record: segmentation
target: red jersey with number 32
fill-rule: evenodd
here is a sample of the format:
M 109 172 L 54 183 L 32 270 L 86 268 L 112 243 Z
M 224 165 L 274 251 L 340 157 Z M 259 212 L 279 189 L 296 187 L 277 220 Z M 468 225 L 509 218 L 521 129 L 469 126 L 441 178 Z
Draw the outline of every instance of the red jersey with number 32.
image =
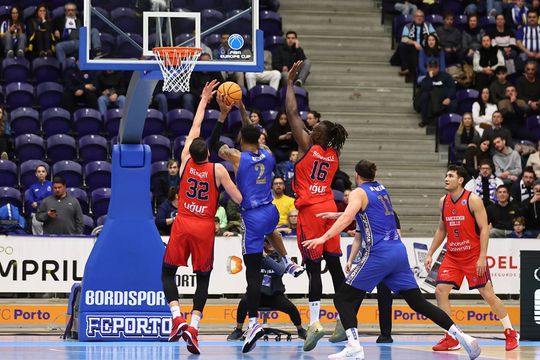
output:
M 178 216 L 193 216 L 203 219 L 214 219 L 217 209 L 219 194 L 215 178 L 215 163 L 208 162 L 197 164 L 190 158 L 187 162 L 179 182 L 178 205 Z
M 298 209 L 302 207 L 327 201 L 334 200 L 331 184 L 334 176 L 339 166 L 339 159 L 337 151 L 330 147 L 325 149 L 319 145 L 312 145 L 305 154 L 295 165 L 295 173 L 293 181 L 293 189 L 296 194 L 295 207 Z
M 444 200 L 442 213 L 447 233 L 447 255 L 451 255 L 454 258 L 468 259 L 469 258 L 478 258 L 480 251 L 480 239 L 478 227 L 475 218 L 470 209 L 469 204 L 471 192 L 464 190 L 461 196 L 454 202 L 450 194 L 447 194 Z

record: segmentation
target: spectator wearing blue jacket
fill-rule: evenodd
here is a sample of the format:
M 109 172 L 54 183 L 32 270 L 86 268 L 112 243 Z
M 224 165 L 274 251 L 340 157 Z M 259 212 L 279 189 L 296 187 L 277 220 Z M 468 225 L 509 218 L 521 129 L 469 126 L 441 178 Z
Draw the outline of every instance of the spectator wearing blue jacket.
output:
M 18 208 L 10 203 L 8 203 L 0 208 L 0 234 L 5 235 L 25 235 L 26 233 L 24 230 L 26 224 L 24 218 L 20 214 Z
M 26 201 L 30 203 L 31 207 L 32 229 L 32 233 L 35 235 L 43 235 L 43 223 L 36 219 L 35 215 L 40 204 L 43 199 L 51 195 L 52 195 L 52 182 L 46 179 L 48 174 L 45 165 L 38 165 L 36 168 L 36 176 L 38 181 L 30 186 L 29 191 L 28 199 Z
M 427 66 L 428 62 L 434 60 L 438 61 L 439 65 L 439 70 L 443 72 L 446 70 L 445 60 L 445 56 L 444 51 L 440 48 L 439 43 L 438 37 L 434 34 L 428 34 L 425 44 L 419 54 L 419 75 L 425 77 L 427 74 Z

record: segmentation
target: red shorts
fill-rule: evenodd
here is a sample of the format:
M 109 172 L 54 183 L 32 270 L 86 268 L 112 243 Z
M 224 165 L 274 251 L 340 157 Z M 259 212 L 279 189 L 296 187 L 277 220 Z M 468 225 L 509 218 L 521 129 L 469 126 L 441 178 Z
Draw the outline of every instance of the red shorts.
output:
M 447 253 L 444 258 L 438 271 L 437 278 L 437 283 L 454 285 L 454 289 L 459 289 L 465 276 L 469 285 L 469 289 L 475 289 L 484 287 L 491 279 L 489 270 L 486 266 L 486 273 L 482 276 L 477 275 L 476 267 L 477 257 L 466 259 L 462 259 L 452 256 Z
M 164 263 L 169 265 L 178 266 L 187 266 L 187 262 L 190 255 L 193 269 L 194 272 L 210 272 L 213 267 L 215 231 L 214 219 L 201 219 L 192 217 L 178 216 L 174 220 L 169 240 L 164 257 Z
M 318 261 L 322 259 L 324 254 L 338 256 L 342 255 L 340 243 L 340 234 L 337 235 L 330 239 L 322 245 L 320 245 L 313 249 L 307 249 L 302 245 L 302 241 L 317 238 L 321 236 L 334 224 L 335 220 L 324 219 L 315 217 L 316 214 L 324 212 L 337 212 L 336 203 L 333 200 L 303 207 L 299 210 L 297 228 L 297 238 L 300 251 L 304 259 L 309 259 L 314 261 Z

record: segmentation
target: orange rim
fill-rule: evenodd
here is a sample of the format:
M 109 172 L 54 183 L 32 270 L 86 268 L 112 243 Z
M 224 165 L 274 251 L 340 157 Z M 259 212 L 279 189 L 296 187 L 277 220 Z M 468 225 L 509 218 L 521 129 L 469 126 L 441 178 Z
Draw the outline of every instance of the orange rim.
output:
M 181 61 L 187 57 L 191 57 L 197 54 L 202 52 L 202 48 L 190 47 L 157 47 L 152 49 L 154 54 L 158 54 L 165 63 L 165 65 L 177 65 L 181 63 Z

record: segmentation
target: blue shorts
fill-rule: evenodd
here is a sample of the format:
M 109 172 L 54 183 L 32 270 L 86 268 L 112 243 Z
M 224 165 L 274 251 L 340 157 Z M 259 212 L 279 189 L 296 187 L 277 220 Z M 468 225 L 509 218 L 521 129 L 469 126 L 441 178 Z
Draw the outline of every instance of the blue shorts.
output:
M 380 283 L 382 282 L 395 293 L 407 290 L 418 288 L 414 275 L 410 267 L 405 246 L 401 241 L 385 241 L 377 244 L 374 248 L 364 251 L 360 261 L 347 277 L 345 282 L 349 285 L 357 289 L 370 292 Z
M 279 221 L 279 213 L 276 206 L 272 203 L 244 211 L 241 212 L 242 222 L 242 248 L 243 254 L 250 254 L 261 253 L 263 252 L 265 236 L 272 233 L 275 229 Z

